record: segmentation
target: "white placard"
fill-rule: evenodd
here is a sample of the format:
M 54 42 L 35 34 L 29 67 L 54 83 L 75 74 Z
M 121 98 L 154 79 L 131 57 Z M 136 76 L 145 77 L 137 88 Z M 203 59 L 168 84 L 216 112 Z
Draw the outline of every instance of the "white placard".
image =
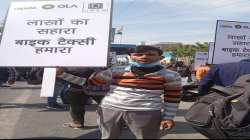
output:
M 56 76 L 56 68 L 44 68 L 44 72 L 43 77 L 42 85 L 40 97 L 53 97 L 55 84 Z
M 209 42 L 209 46 L 208 59 L 208 64 L 212 64 L 213 55 L 214 47 L 214 42 Z
M 112 4 L 112 0 L 61 0 L 59 1 L 13 1 L 10 6 L 5 25 L 0 50 L 0 66 L 41 66 L 46 67 L 55 66 L 94 67 L 92 66 L 102 67 L 107 65 L 109 40 L 111 22 Z
M 195 54 L 195 64 L 194 69 L 197 70 L 200 66 L 205 64 L 208 60 L 208 52 L 201 52 L 197 51 Z
M 215 41 L 215 45 L 213 57 L 213 64 L 218 64 L 230 62 L 237 62 L 243 59 L 245 59 L 250 58 L 250 23 L 244 22 L 240 22 L 228 21 L 218 20 L 217 23 L 217 27 Z

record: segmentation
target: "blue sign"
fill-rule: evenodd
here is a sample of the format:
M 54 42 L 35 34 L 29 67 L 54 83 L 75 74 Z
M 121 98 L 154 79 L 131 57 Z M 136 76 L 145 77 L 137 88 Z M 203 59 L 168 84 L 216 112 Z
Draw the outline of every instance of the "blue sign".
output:
M 163 55 L 165 58 L 169 58 L 169 59 L 173 56 L 173 52 L 171 51 L 165 51 L 164 50 Z

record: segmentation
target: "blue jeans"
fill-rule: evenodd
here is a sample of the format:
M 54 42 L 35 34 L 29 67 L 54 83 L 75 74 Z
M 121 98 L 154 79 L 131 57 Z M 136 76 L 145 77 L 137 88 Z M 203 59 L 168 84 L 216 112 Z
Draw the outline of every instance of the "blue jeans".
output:
M 68 103 L 67 99 L 66 92 L 68 89 L 68 83 L 65 81 L 60 80 L 56 80 L 54 91 L 54 93 L 53 97 L 49 97 L 47 98 L 47 102 L 49 106 L 53 106 L 53 105 L 57 104 L 57 97 L 60 95 L 61 98 L 63 103 L 67 104 Z

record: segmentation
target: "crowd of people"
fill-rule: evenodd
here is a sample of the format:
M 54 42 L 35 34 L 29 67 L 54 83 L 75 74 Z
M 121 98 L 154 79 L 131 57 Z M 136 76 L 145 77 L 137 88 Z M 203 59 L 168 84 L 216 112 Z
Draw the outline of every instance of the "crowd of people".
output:
M 91 98 L 99 104 L 97 110 L 97 120 L 101 133 L 102 139 L 118 139 L 121 133 L 122 127 L 127 126 L 138 139 L 152 139 L 156 138 L 160 129 L 171 129 L 175 124 L 174 120 L 182 95 L 182 90 L 181 77 L 188 77 L 188 82 L 192 81 L 192 72 L 191 68 L 182 62 L 172 59 L 169 65 L 163 66 L 160 61 L 162 58 L 162 50 L 152 46 L 146 45 L 140 45 L 134 49 L 130 49 L 128 56 L 130 56 L 129 65 L 124 72 L 114 72 L 109 68 L 57 68 L 57 75 L 53 97 L 49 97 L 47 103 L 49 109 L 64 108 L 65 106 L 60 105 L 57 101 L 57 96 L 61 97 L 63 104 L 69 105 L 72 122 L 64 123 L 64 126 L 76 129 L 84 128 L 85 108 Z M 250 74 L 250 60 L 242 60 L 244 61 L 227 64 L 223 64 L 212 66 L 207 64 L 199 68 L 196 73 L 199 94 L 204 95 L 208 93 L 209 89 L 212 85 L 230 86 L 239 76 L 246 74 Z M 6 83 L 13 84 L 17 77 L 17 71 L 13 68 L 0 68 L 0 84 Z M 42 73 L 41 69 L 32 69 L 26 74 L 30 76 L 36 71 L 36 76 L 42 77 Z M 41 78 L 36 80 L 41 83 Z M 24 78 L 31 79 L 29 76 Z M 35 82 L 33 84 L 39 84 Z

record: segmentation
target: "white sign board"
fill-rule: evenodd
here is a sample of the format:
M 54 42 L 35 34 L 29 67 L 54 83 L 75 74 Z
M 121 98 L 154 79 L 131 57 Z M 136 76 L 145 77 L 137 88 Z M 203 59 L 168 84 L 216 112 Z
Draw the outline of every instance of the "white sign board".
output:
M 40 97 L 53 97 L 54 93 L 55 82 L 56 78 L 56 68 L 45 68 L 44 71 L 42 85 Z
M 5 25 L 0 50 L 0 66 L 42 66 L 46 67 L 55 66 L 76 66 L 87 67 L 92 66 L 102 67 L 107 65 L 109 40 L 111 22 L 112 4 L 112 0 L 62 0 L 58 1 L 13 1 L 10 6 Z
M 213 55 L 214 51 L 213 53 L 214 49 L 214 42 L 209 42 L 209 46 L 208 59 L 208 64 L 212 64 Z
M 201 52 L 197 51 L 195 54 L 195 62 L 194 69 L 197 70 L 201 65 L 205 65 L 205 64 L 208 60 L 208 52 Z
M 215 41 L 215 45 L 213 57 L 213 64 L 217 64 L 231 62 L 237 62 L 243 59 L 245 59 L 250 58 L 250 23 L 242 22 L 224 21 L 221 20 L 217 21 L 217 27 Z

